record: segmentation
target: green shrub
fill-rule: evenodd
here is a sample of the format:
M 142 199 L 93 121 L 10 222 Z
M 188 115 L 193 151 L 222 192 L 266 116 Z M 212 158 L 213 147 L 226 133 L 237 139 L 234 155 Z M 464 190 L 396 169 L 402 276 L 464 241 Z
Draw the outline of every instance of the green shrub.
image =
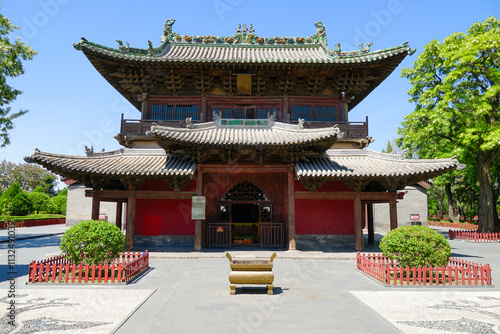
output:
M 0 211 L 8 211 L 12 215 L 25 215 L 29 213 L 31 209 L 31 203 L 26 194 L 22 190 L 20 186 L 17 182 L 14 182 L 2 195 L 0 198 Z
M 54 214 L 59 214 L 57 213 L 65 214 L 66 212 L 66 207 L 67 197 L 65 196 L 57 196 L 50 198 L 47 208 L 48 212 Z
M 447 266 L 451 253 L 451 248 L 445 237 L 428 227 L 415 225 L 401 227 L 390 232 L 380 241 L 380 248 L 384 255 L 393 260 L 397 260 L 401 266 L 417 267 L 422 266 L 430 267 L 441 266 Z
M 32 204 L 32 210 L 37 213 L 44 212 L 48 211 L 47 210 L 47 206 L 50 199 L 50 197 L 46 194 L 42 192 L 37 192 L 33 191 L 27 195 Z
M 60 248 L 70 261 L 77 264 L 84 263 L 91 265 L 94 264 L 102 264 L 109 263 L 117 257 L 118 253 L 124 249 L 126 241 L 125 235 L 113 224 L 103 221 L 97 220 L 83 221 L 69 228 L 64 234 L 61 240 Z M 82 254 L 86 254 L 84 258 Z
M 56 196 L 67 196 L 68 190 L 69 189 L 66 188 L 62 189 L 62 190 L 58 192 Z

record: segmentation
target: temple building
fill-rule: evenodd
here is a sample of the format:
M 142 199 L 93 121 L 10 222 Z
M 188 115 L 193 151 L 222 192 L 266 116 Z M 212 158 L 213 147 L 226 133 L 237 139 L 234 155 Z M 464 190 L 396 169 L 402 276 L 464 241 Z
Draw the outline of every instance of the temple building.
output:
M 89 150 L 86 156 L 72 156 L 36 151 L 26 161 L 37 163 L 62 176 L 86 186 L 85 196 L 92 198 L 91 218 L 98 219 L 101 202 L 117 202 L 116 221 L 126 216 L 127 248 L 155 246 L 189 247 L 198 250 L 215 247 L 235 247 L 239 245 L 295 249 L 303 245 L 326 243 L 359 250 L 363 248 L 363 217 L 368 216 L 369 239 L 373 240 L 373 203 L 385 203 L 389 207 L 391 228 L 397 228 L 397 200 L 403 198 L 402 188 L 434 177 L 459 167 L 456 159 L 415 160 L 365 149 L 373 140 L 368 133 L 368 119 L 355 121 L 349 120 L 349 112 L 385 79 L 412 50 L 408 43 L 372 52 L 370 44 L 355 51 L 343 51 L 339 42 L 332 50 L 327 45 L 326 31 L 322 22 L 317 22 L 313 35 L 305 37 L 259 37 L 251 26 L 238 26 L 234 35 L 228 37 L 183 35 L 173 31 L 174 19 L 165 21 L 160 45 L 155 48 L 150 40 L 146 49 L 133 48 L 119 40 L 117 48 L 103 46 L 83 39 L 73 47 L 82 52 L 102 76 L 140 112 L 139 119 L 121 119 L 121 131 L 115 138 L 124 147 L 115 151 L 95 152 Z

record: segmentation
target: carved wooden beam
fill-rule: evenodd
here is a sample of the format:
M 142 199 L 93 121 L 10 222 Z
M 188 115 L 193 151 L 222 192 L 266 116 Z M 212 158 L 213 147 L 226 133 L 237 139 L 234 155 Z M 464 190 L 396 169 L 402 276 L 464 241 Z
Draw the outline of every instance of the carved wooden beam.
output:
M 307 178 L 303 177 L 299 179 L 303 186 L 310 191 L 315 192 L 323 186 L 323 185 L 326 181 L 326 179 L 320 178 Z
M 170 176 L 165 179 L 165 181 L 170 188 L 171 188 L 175 191 L 179 191 L 185 187 L 189 182 L 190 181 L 190 177 Z
M 124 185 L 126 189 L 131 190 L 135 190 L 141 186 L 144 181 L 144 179 L 136 177 L 130 176 L 126 177 L 122 177 L 120 178 L 120 182 Z
M 381 180 L 381 182 L 382 186 L 390 192 L 394 192 L 398 190 L 404 189 L 407 184 L 408 177 L 391 177 L 393 178 L 386 177 Z
M 222 161 L 228 164 L 231 164 L 236 163 L 241 156 L 242 154 L 241 150 L 235 149 L 229 148 L 231 149 L 221 149 L 218 153 L 218 154 Z
M 208 93 L 212 90 L 214 78 L 210 75 L 206 75 L 203 69 L 201 69 L 199 74 L 195 80 L 194 83 L 195 83 L 195 87 L 199 92 L 200 94 L 204 95 Z
M 263 75 L 259 69 L 256 79 L 252 82 L 255 87 L 254 89 L 255 93 L 256 96 L 260 96 L 264 94 L 265 90 L 266 90 L 269 79 L 268 75 Z
M 92 175 L 90 177 L 90 182 L 92 186 L 93 189 L 97 190 L 104 189 L 109 182 L 110 179 L 106 177 L 102 176 L 98 176 Z
M 350 189 L 357 192 L 363 191 L 369 183 L 371 181 L 368 179 L 358 179 L 354 180 L 349 180 L 345 181 L 345 182 Z

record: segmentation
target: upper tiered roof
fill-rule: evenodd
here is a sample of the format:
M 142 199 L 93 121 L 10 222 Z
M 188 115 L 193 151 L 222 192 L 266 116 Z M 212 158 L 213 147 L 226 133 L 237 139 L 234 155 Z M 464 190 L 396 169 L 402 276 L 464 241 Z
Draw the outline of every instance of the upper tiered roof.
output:
M 141 93 L 145 86 L 150 87 L 162 80 L 161 77 L 150 80 L 159 70 L 167 68 L 228 68 L 239 69 L 266 68 L 270 66 L 274 68 L 297 66 L 307 68 L 351 69 L 360 70 L 359 75 L 354 76 L 359 80 L 361 76 L 365 76 L 366 81 L 361 79 L 363 91 L 356 87 L 357 95 L 350 107 L 358 103 L 393 71 L 405 56 L 414 52 L 407 43 L 381 50 L 370 51 L 371 43 L 355 51 L 343 51 L 339 42 L 334 49 L 328 48 L 325 27 L 321 21 L 316 23 L 316 33 L 307 37 L 258 37 L 251 25 L 237 28 L 237 33 L 231 36 L 193 35 L 181 35 L 171 30 L 175 20 L 170 19 L 165 22 L 161 43 L 158 47 L 153 47 L 152 41 L 148 41 L 148 48 L 143 49 L 131 47 L 118 39 L 118 48 L 108 47 L 83 39 L 73 47 L 83 52 L 101 74 L 120 92 L 139 108 L 137 93 Z M 117 66 L 130 66 L 143 69 L 137 75 L 129 71 L 117 70 Z M 133 79 L 125 86 L 123 79 L 131 74 L 140 76 L 135 85 Z M 372 73 L 366 74 L 361 70 L 373 67 Z M 345 71 L 336 74 L 346 76 Z
M 334 49 L 328 48 L 325 28 L 322 21 L 315 23 L 318 32 L 308 37 L 260 37 L 255 34 L 253 28 L 238 28 L 236 34 L 226 37 L 207 35 L 203 36 L 181 35 L 172 31 L 172 26 L 175 20 L 169 19 L 165 24 L 162 42 L 158 47 L 153 47 L 152 42 L 148 40 L 149 48 L 145 49 L 135 48 L 123 45 L 123 41 L 117 40 L 119 44 L 118 49 L 104 46 L 96 43 L 90 42 L 83 38 L 80 42 L 74 45 L 77 50 L 81 50 L 87 53 L 98 53 L 104 56 L 134 61 L 159 63 L 157 62 L 177 62 L 181 63 L 202 62 L 230 63 L 234 62 L 245 63 L 330 63 L 341 64 L 370 62 L 414 52 L 407 43 L 391 48 L 374 51 L 370 51 L 370 45 L 357 51 L 342 51 L 339 42 Z

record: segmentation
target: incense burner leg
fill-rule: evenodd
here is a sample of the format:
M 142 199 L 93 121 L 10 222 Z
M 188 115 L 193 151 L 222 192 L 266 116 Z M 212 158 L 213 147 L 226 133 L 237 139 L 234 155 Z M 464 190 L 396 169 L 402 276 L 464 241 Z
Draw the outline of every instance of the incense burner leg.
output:
M 266 293 L 269 295 L 273 295 L 273 285 L 271 284 L 272 285 L 267 285 L 268 292 Z
M 235 293 L 236 285 L 234 284 L 230 284 L 230 295 L 235 295 Z

